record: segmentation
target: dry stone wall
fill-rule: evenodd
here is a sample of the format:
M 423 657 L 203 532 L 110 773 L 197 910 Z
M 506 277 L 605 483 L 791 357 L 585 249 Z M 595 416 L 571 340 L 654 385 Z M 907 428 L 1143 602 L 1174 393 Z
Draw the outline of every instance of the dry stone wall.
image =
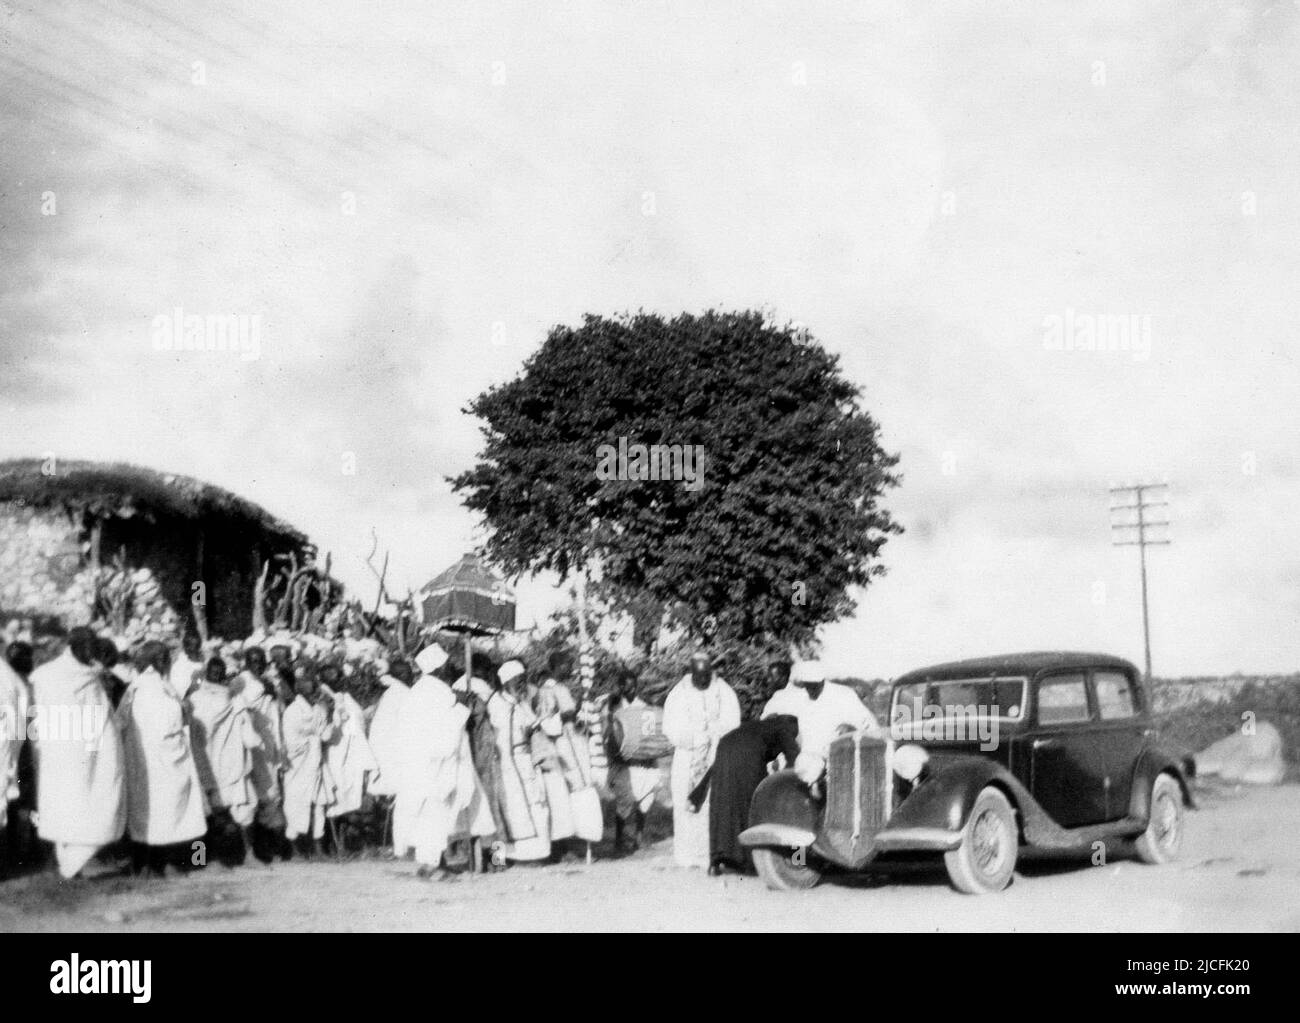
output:
M 91 618 L 93 591 L 92 573 L 86 564 L 87 553 L 83 546 L 79 524 L 63 511 L 5 502 L 0 504 L 0 609 L 8 613 L 58 616 L 67 626 L 87 624 Z

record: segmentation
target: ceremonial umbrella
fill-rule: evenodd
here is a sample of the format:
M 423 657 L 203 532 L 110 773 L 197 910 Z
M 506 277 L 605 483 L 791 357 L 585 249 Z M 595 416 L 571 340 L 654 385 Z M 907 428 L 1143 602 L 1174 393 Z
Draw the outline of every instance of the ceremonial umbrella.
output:
M 420 608 L 423 624 L 430 633 L 443 630 L 461 633 L 464 637 L 465 673 L 467 690 L 471 674 L 472 639 L 476 636 L 495 636 L 515 629 L 516 604 L 513 591 L 473 553 L 466 553 L 457 563 L 438 575 L 421 590 Z M 477 839 L 470 838 L 470 877 L 481 870 L 481 852 Z
M 466 672 L 469 672 L 473 636 L 494 636 L 515 629 L 516 603 L 513 591 L 473 553 L 467 553 L 455 564 L 437 576 L 420 590 L 422 623 L 430 631 L 446 630 L 461 633 L 464 638 Z

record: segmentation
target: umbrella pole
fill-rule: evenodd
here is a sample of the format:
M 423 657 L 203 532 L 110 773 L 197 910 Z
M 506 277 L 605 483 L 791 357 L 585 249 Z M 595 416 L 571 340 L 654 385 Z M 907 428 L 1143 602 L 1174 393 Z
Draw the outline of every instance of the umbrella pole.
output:
M 478 871 L 480 843 L 479 838 L 471 833 L 469 837 L 468 850 L 468 876 L 473 879 Z M 472 677 L 472 635 L 467 631 L 464 636 L 465 686 L 467 694 L 471 693 L 470 681 Z

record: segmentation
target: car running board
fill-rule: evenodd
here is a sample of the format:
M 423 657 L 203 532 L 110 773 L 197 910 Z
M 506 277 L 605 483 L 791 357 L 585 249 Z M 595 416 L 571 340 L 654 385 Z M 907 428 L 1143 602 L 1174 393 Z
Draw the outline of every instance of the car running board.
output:
M 1090 846 L 1093 842 L 1138 835 L 1147 829 L 1147 821 L 1128 817 L 1097 825 L 1088 825 L 1076 828 L 1063 828 L 1049 820 L 1036 822 L 1032 825 L 1026 820 L 1026 838 L 1031 846 L 1049 849 L 1070 849 Z

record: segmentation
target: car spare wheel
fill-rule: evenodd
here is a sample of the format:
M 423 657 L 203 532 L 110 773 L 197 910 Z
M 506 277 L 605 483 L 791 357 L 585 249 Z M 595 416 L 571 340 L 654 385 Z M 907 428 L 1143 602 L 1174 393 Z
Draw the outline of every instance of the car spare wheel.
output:
M 1002 792 L 991 786 L 981 791 L 968 817 L 960 846 L 944 854 L 945 864 L 952 884 L 959 891 L 971 894 L 982 894 L 1000 891 L 1010 883 L 1017 858 L 1019 845 L 1014 810 Z
M 821 877 L 821 872 L 809 863 L 807 850 L 797 849 L 753 848 L 752 855 L 756 870 L 769 889 L 784 891 L 808 890 L 817 885 Z
M 1149 864 L 1163 864 L 1173 860 L 1178 856 L 1183 834 L 1184 808 L 1183 795 L 1179 784 L 1170 774 L 1161 774 L 1155 779 L 1151 794 L 1148 826 L 1136 842 L 1136 850 L 1141 860 Z

